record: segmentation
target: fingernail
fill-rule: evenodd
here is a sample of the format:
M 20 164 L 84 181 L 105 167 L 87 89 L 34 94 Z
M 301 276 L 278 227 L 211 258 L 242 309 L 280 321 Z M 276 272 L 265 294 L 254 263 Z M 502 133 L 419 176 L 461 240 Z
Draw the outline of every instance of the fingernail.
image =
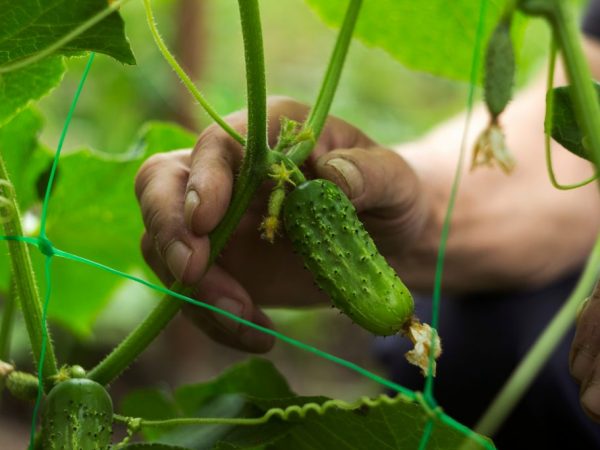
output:
M 574 355 L 573 363 L 571 369 L 572 376 L 577 380 L 582 381 L 587 377 L 593 363 L 593 359 L 586 354 L 580 350 Z
M 222 297 L 215 302 L 215 306 L 232 314 L 238 317 L 241 317 L 243 313 L 243 304 L 236 300 L 226 297 Z M 233 333 L 237 332 L 241 324 L 230 318 L 216 312 L 214 314 L 216 320 L 229 331 Z
M 184 208 L 184 220 L 187 227 L 191 230 L 192 228 L 192 222 L 194 213 L 196 209 L 200 202 L 200 198 L 195 190 L 190 190 L 187 194 L 185 199 Z
M 181 281 L 185 273 L 187 266 L 192 254 L 192 250 L 186 245 L 180 241 L 173 241 L 167 248 L 165 252 L 165 259 L 168 267 L 172 274 L 177 280 Z
M 354 163 L 346 159 L 340 158 L 334 158 L 328 161 L 327 161 L 325 165 L 332 167 L 342 178 L 346 185 L 347 186 L 342 186 L 350 199 L 354 199 L 362 194 L 364 190 L 364 181 L 361 173 Z
M 589 412 L 597 416 L 600 416 L 600 385 L 596 384 L 591 384 L 585 391 L 581 398 L 581 402 L 585 409 Z

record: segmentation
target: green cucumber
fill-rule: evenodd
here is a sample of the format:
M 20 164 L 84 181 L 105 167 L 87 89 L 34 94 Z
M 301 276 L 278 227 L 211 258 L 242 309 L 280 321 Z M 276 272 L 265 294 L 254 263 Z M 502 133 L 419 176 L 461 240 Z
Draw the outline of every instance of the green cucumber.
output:
M 495 121 L 504 110 L 512 97 L 515 73 L 515 58 L 513 45 L 510 33 L 511 22 L 509 18 L 502 18 L 492 34 L 487 47 L 485 59 L 485 69 L 484 92 L 485 101 L 489 111 Z
M 312 273 L 318 286 L 329 295 L 335 306 L 347 315 L 357 324 L 376 335 L 387 336 L 406 330 L 412 319 L 414 304 L 411 294 L 378 250 L 370 236 L 358 218 L 355 208 L 338 186 L 326 180 L 310 180 L 300 185 L 286 197 L 283 213 L 285 230 L 295 249 L 302 257 L 306 266 Z
M 102 385 L 86 378 L 72 378 L 56 385 L 50 392 L 45 401 L 42 425 L 43 431 L 43 449 L 48 450 L 63 450 L 67 449 L 82 450 L 105 450 L 110 448 L 111 444 L 113 413 L 113 407 L 111 398 Z

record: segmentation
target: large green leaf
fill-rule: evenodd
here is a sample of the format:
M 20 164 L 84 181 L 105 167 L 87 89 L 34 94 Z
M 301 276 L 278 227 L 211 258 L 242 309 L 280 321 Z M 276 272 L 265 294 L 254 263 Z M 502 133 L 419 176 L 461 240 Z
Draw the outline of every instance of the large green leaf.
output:
M 72 31 L 108 6 L 107 0 L 80 0 L 76 1 L 54 0 L 0 0 L 0 66 L 24 58 L 44 49 Z M 60 48 L 57 53 L 68 56 L 86 51 L 93 51 L 107 54 L 124 63 L 134 64 L 135 60 L 124 34 L 124 23 L 116 11 Z
M 59 166 L 59 173 L 50 201 L 47 224 L 47 233 L 54 245 L 61 249 L 125 271 L 141 272 L 145 266 L 139 251 L 139 240 L 143 227 L 133 188 L 135 175 L 143 160 L 152 153 L 193 146 L 196 136 L 175 125 L 152 123 L 145 126 L 132 150 L 126 155 L 109 155 L 89 150 L 83 150 L 63 156 Z M 55 258 L 53 262 L 52 278 L 53 286 L 49 312 L 50 319 L 83 336 L 89 334 L 95 319 L 123 281 L 120 277 L 71 261 Z M 39 204 L 34 210 L 39 177 L 45 170 L 52 156 L 50 151 L 41 147 L 36 140 L 42 121 L 30 111 L 22 114 L 0 130 L 0 148 L 7 161 L 23 211 L 30 210 L 39 214 Z M 38 280 L 43 280 L 44 257 L 40 252 L 32 251 L 32 257 Z M 8 258 L 1 258 L 0 265 L 1 287 L 6 289 L 8 282 Z M 44 293 L 42 282 L 39 286 Z
M 368 45 L 382 48 L 409 68 L 459 80 L 469 80 L 480 7 L 480 2 L 476 0 L 432 0 L 426 1 L 404 0 L 365 0 L 363 4 L 355 33 L 358 38 Z M 349 0 L 305 0 L 326 23 L 336 27 L 340 24 Z M 498 19 L 506 0 L 496 0 L 489 2 L 483 38 L 485 43 Z
M 565 148 L 578 156 L 591 161 L 591 156 L 585 146 L 585 137 L 577 121 L 574 106 L 570 92 L 571 90 L 569 86 L 555 88 L 548 92 L 547 96 L 548 100 L 552 96 L 552 101 L 553 107 L 551 113 L 551 129 L 545 131 L 551 133 L 552 137 Z M 600 103 L 600 83 L 594 81 L 594 85 Z
M 418 449 L 427 423 L 431 417 L 422 405 L 402 396 L 393 399 L 385 396 L 372 400 L 364 399 L 353 404 L 331 400 L 325 397 L 297 397 L 292 394 L 281 376 L 271 363 L 258 359 L 250 359 L 245 363 L 237 365 L 213 381 L 180 388 L 171 396 L 163 392 L 142 391 L 130 395 L 124 404 L 123 413 L 134 416 L 167 418 L 184 417 L 260 417 L 273 408 L 279 409 L 284 413 L 272 416 L 265 424 L 250 426 L 213 425 L 195 425 L 175 427 L 165 432 L 162 427 L 146 437 L 158 442 L 198 449 L 238 450 L 260 449 L 279 450 L 312 450 L 347 449 L 354 450 L 379 449 Z M 427 448 L 436 450 L 460 448 L 466 439 L 464 434 L 436 418 Z M 474 442 L 468 448 L 472 450 L 484 448 Z M 134 405 L 139 401 L 143 408 Z M 149 398 L 142 400 L 144 394 Z
M 62 57 L 50 57 L 19 70 L 2 74 L 0 72 L 0 126 L 4 125 L 13 117 L 29 105 L 31 101 L 38 100 L 49 92 L 61 82 L 65 69 Z
M 85 51 L 94 51 L 107 54 L 124 63 L 134 64 L 135 60 L 124 34 L 124 25 L 118 13 L 113 13 L 58 50 L 55 55 L 11 72 L 0 73 L 0 127 L 32 101 L 40 99 L 59 83 L 65 70 L 61 55 L 70 56 L 80 54 Z M 32 55 L 46 48 L 76 28 L 97 13 L 107 7 L 107 0 L 80 0 L 76 1 L 54 0 L 0 0 L 0 66 L 9 64 Z

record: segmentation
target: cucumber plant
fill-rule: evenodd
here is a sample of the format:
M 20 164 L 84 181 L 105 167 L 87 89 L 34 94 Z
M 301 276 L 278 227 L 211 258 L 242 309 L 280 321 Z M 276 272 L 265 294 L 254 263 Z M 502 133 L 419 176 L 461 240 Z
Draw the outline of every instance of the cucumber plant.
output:
M 410 292 L 377 249 L 350 202 L 337 186 L 323 180 L 306 180 L 300 169 L 318 140 L 336 92 L 353 33 L 372 43 L 389 42 L 372 27 L 356 25 L 361 11 L 372 20 L 410 20 L 402 31 L 411 31 L 419 22 L 406 13 L 431 15 L 407 0 L 401 15 L 392 7 L 383 15 L 380 2 L 307 0 L 327 19 L 338 10 L 346 11 L 331 20 L 342 23 L 318 97 L 304 124 L 284 119 L 278 143 L 272 150 L 267 143 L 266 87 L 259 0 L 238 0 L 244 43 L 248 100 L 248 132 L 243 137 L 217 114 L 168 50 L 158 31 L 149 0 L 143 0 L 150 30 L 160 52 L 201 106 L 245 150 L 229 209 L 211 236 L 210 264 L 214 263 L 260 187 L 270 177 L 276 181 L 261 232 L 271 242 L 281 231 L 281 214 L 285 231 L 320 286 L 330 296 L 334 304 L 365 329 L 377 335 L 405 334 L 416 346 L 407 356 L 429 379 L 425 394 L 411 391 L 344 360 L 190 298 L 191 290 L 177 283 L 167 289 L 54 247 L 47 234 L 47 208 L 64 134 L 48 179 L 37 236 L 24 232 L 19 192 L 6 167 L 10 156 L 3 146 L 0 161 L 0 215 L 9 249 L 14 289 L 8 300 L 20 303 L 38 376 L 17 371 L 10 365 L 0 361 L 0 382 L 17 398 L 36 401 L 30 444 L 47 448 L 110 448 L 113 423 L 125 424 L 129 434 L 116 448 L 145 448 L 130 441 L 135 432 L 164 431 L 144 434 L 146 438 L 161 436 L 171 443 L 176 438 L 168 432 L 192 425 L 234 427 L 192 445 L 219 448 L 294 448 L 324 427 L 334 430 L 345 422 L 395 436 L 392 429 L 381 424 L 404 422 L 407 430 L 422 430 L 422 434 L 394 437 L 402 448 L 458 448 L 466 435 L 477 448 L 494 448 L 492 443 L 453 420 L 434 401 L 431 385 L 441 346 L 436 330 L 417 321 Z M 284 341 L 363 374 L 398 394 L 349 403 L 332 399 L 295 397 L 281 376 L 265 362 L 255 361 L 224 374 L 221 380 L 198 388 L 183 388 L 176 400 L 161 399 L 162 408 L 172 409 L 173 413 L 156 421 L 142 417 L 147 411 L 114 414 L 112 400 L 105 389 L 138 357 L 179 311 L 184 300 L 275 336 Z M 0 39 L 0 80 L 5 98 L 0 108 L 0 132 L 27 104 L 45 94 L 64 73 L 62 58 L 90 51 L 107 53 L 127 65 L 135 61 L 126 39 L 118 10 L 129 0 L 88 0 L 47 9 L 51 1 L 23 0 L 22 4 L 0 0 L 0 10 L 10 11 L 15 23 L 7 23 L 7 39 Z M 48 281 L 53 257 L 70 259 L 135 280 L 166 294 L 157 307 L 102 361 L 88 372 L 77 366 L 61 370 L 46 323 L 49 289 L 43 302 L 35 280 L 29 247 L 37 247 L 43 257 Z M 576 118 L 567 125 L 555 121 L 552 133 L 561 136 L 560 127 L 578 127 L 578 150 L 597 166 L 600 161 L 600 110 L 572 21 L 562 0 L 510 0 L 496 16 L 485 59 L 485 99 L 490 115 L 490 127 L 483 133 L 473 159 L 474 165 L 488 164 L 494 157 L 506 172 L 514 165 L 505 148 L 498 121 L 511 97 L 515 66 L 514 50 L 510 34 L 515 10 L 544 17 L 550 25 L 564 59 L 571 84 L 568 116 Z M 492 434 L 507 413 L 519 390 L 507 387 L 508 400 L 493 405 L 477 430 Z M 215 394 L 237 403 L 232 417 L 195 417 Z M 576 306 L 593 284 L 600 254 L 600 243 L 594 250 L 580 286 L 567 304 Z M 7 341 L 15 308 L 5 308 L 0 333 L 0 360 L 9 360 Z M 441 65 L 437 73 L 459 78 L 465 50 L 458 44 L 452 50 L 458 62 Z M 431 59 L 402 53 L 399 37 L 388 50 L 399 53 L 410 66 L 428 70 Z M 438 2 L 439 16 L 445 20 L 447 7 L 470 14 L 476 1 Z M 352 448 L 372 448 L 370 430 L 345 444 Z M 252 376 L 267 380 L 259 386 L 243 385 Z M 563 328 L 572 318 L 569 310 L 560 318 Z M 41 428 L 36 428 L 36 414 L 41 404 L 42 412 Z M 54 25 L 67 31 L 58 37 L 50 28 Z M 531 358 L 535 359 L 546 350 L 534 348 Z M 528 369 L 527 376 L 517 378 L 532 380 L 535 370 Z M 244 430 L 256 426 L 256 435 Z M 25 113 L 19 120 L 34 120 Z M 9 141 L 0 135 L 0 146 Z M 481 17 L 476 28 L 483 30 Z M 555 343 L 560 332 L 553 331 Z M 231 394 L 245 394 L 232 399 Z

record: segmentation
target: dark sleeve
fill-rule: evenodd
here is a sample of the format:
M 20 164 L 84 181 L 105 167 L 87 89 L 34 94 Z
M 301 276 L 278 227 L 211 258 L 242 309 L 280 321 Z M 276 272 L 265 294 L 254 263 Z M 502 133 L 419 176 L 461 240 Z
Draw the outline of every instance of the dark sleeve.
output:
M 582 28 L 584 33 L 589 36 L 594 37 L 600 40 L 600 0 L 591 0 L 589 6 L 585 15 Z

